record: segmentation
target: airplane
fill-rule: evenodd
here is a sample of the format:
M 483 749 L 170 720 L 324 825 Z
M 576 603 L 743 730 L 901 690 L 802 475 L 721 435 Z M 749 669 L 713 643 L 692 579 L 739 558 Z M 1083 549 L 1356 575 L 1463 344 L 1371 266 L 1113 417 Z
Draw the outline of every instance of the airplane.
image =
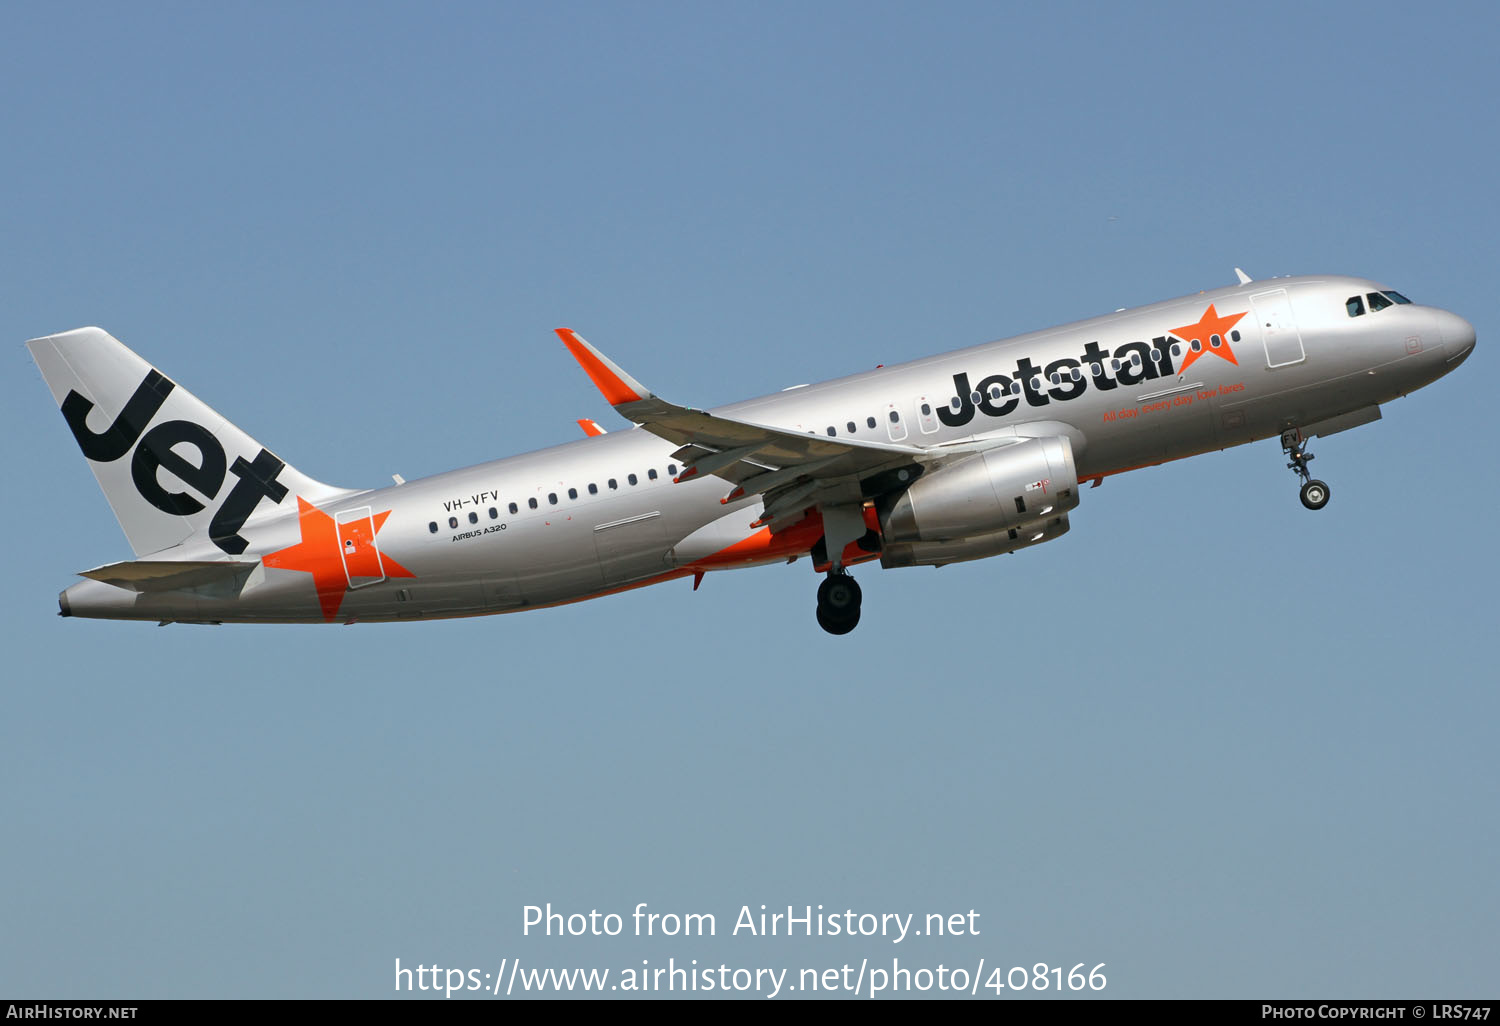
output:
M 829 634 L 845 635 L 859 623 L 862 592 L 848 569 L 873 560 L 885 568 L 946 565 L 1024 550 L 1065 535 L 1082 488 L 1108 476 L 1278 436 L 1306 508 L 1322 510 L 1332 492 L 1309 471 L 1308 441 L 1381 419 L 1381 406 L 1449 373 L 1471 354 L 1477 338 L 1469 321 L 1360 277 L 1292 276 L 1255 281 L 1236 267 L 1238 284 L 705 410 L 662 399 L 569 328 L 555 332 L 605 399 L 634 428 L 611 431 L 583 418 L 584 438 L 539 451 L 374 489 L 341 489 L 303 475 L 101 329 L 84 328 L 32 340 L 27 345 L 137 557 L 87 570 L 59 596 L 60 616 L 189 623 L 353 623 L 462 617 L 543 608 L 691 576 L 695 591 L 708 572 L 805 559 L 819 575 L 815 619 Z

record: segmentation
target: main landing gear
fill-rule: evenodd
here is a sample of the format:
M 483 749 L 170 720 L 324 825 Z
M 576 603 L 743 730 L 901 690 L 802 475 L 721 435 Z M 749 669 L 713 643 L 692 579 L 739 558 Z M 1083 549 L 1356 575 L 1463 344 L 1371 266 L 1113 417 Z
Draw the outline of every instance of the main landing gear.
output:
M 859 622 L 862 596 L 861 589 L 853 578 L 841 569 L 830 570 L 818 589 L 817 598 L 817 622 L 829 634 L 840 635 L 850 633 Z
M 1331 493 L 1329 486 L 1323 481 L 1311 478 L 1307 464 L 1314 459 L 1314 455 L 1306 451 L 1306 440 L 1302 437 L 1300 429 L 1293 429 L 1282 432 L 1281 441 L 1284 452 L 1288 454 L 1290 461 L 1286 466 L 1295 472 L 1303 482 L 1300 491 L 1300 500 L 1308 510 L 1319 510 L 1328 504 Z

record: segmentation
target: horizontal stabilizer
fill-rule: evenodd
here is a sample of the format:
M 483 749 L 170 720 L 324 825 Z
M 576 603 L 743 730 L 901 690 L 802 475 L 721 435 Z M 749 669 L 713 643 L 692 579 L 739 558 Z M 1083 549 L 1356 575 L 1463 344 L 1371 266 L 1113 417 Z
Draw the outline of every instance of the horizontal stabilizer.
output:
M 157 561 L 143 560 L 121 562 L 105 565 L 81 572 L 81 576 L 133 592 L 159 592 L 207 588 L 224 589 L 237 593 L 253 570 L 259 565 L 257 561 Z

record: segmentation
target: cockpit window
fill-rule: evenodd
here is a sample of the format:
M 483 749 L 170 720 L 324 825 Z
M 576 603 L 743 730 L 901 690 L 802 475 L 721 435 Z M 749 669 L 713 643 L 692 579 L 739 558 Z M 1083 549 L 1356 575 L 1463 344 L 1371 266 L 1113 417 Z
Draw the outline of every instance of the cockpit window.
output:
M 1410 300 L 1400 293 L 1391 290 L 1387 290 L 1382 294 L 1398 304 L 1407 305 L 1411 304 Z
M 1349 298 L 1346 302 L 1346 309 L 1350 317 L 1355 317 L 1363 315 L 1365 311 L 1362 298 L 1357 295 Z
M 1382 294 L 1378 292 L 1367 294 L 1367 298 L 1369 305 L 1369 309 L 1373 313 L 1394 305 L 1392 300 L 1388 299 Z

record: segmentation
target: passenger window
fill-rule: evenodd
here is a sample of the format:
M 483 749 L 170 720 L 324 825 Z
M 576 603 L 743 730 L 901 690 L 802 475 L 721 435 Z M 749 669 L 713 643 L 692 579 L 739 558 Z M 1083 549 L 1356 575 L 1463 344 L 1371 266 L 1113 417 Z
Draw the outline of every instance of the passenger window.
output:
M 478 523 L 478 516 L 477 512 L 469 512 L 468 517 L 469 523 L 472 525 Z
M 548 498 L 549 504 L 554 505 L 558 504 L 558 497 L 556 493 L 549 493 Z
M 932 415 L 932 409 L 929 403 L 921 403 L 921 413 L 924 417 Z M 954 400 L 955 405 L 957 405 L 957 400 Z
M 598 492 L 598 488 L 596 484 L 591 482 L 588 486 L 588 491 L 590 495 L 596 495 Z
M 889 414 L 889 419 L 891 423 L 900 423 L 899 411 L 893 410 Z
M 607 484 L 609 489 L 614 490 L 618 489 L 617 479 L 610 478 L 612 479 L 608 479 Z
M 429 523 L 429 527 L 430 533 L 436 534 L 439 530 L 437 522 L 434 521 Z
M 846 426 L 848 433 L 852 434 L 856 432 L 856 427 L 855 422 L 851 421 L 847 422 Z
M 1366 296 L 1369 305 L 1369 309 L 1371 313 L 1379 311 L 1393 305 L 1392 301 L 1388 299 L 1380 293 L 1371 293 Z
M 675 478 L 678 474 L 678 468 L 676 464 L 668 464 L 668 475 Z
M 636 474 L 631 473 L 627 475 L 627 480 L 630 485 L 634 486 L 638 484 L 638 479 Z
M 537 498 L 533 497 L 528 499 L 528 507 L 534 510 L 538 508 L 538 503 Z
M 647 474 L 648 480 L 658 480 L 658 471 L 654 468 L 649 468 Z
M 867 417 L 867 425 L 870 429 L 874 429 L 877 423 L 875 417 Z
M 576 500 L 578 497 L 578 493 L 576 488 L 571 488 L 571 486 L 568 490 L 568 496 L 570 500 Z
M 1350 318 L 1363 315 L 1365 311 L 1362 298 L 1359 296 L 1352 296 L 1346 302 L 1346 310 Z
M 497 507 L 490 507 L 488 513 L 489 511 L 489 518 L 492 520 L 498 519 L 499 514 Z
M 511 502 L 508 506 L 509 512 L 514 515 L 518 513 L 518 506 L 515 502 Z
M 458 521 L 457 517 L 450 517 L 448 522 L 450 529 L 456 529 L 458 526 Z
M 826 434 L 830 437 L 836 437 L 837 432 L 833 426 L 826 427 Z

